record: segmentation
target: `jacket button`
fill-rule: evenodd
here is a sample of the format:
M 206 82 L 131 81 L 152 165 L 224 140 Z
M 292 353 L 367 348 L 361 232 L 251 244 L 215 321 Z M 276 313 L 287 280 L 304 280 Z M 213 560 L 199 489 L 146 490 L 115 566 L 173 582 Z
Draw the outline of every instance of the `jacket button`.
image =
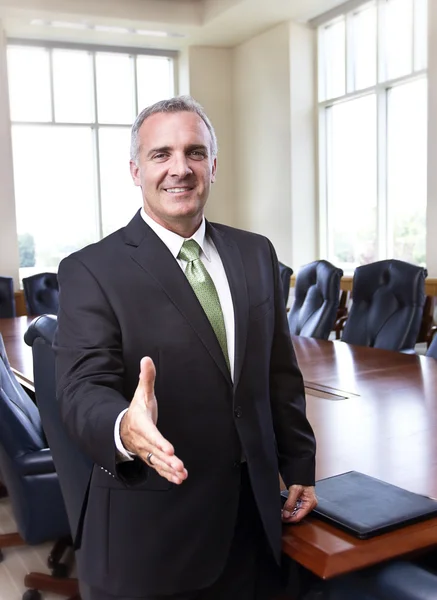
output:
M 233 463 L 233 467 L 236 469 L 239 469 L 241 465 L 241 462 L 240 461 L 236 461 Z
M 240 406 L 239 406 L 234 410 L 234 414 L 236 418 L 241 418 L 243 414 L 242 410 Z

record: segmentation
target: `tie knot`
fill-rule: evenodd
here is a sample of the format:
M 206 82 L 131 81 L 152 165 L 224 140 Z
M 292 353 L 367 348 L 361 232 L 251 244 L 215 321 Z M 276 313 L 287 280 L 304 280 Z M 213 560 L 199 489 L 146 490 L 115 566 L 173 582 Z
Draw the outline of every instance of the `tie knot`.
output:
M 191 262 L 195 260 L 199 259 L 200 250 L 200 246 L 196 241 L 191 239 L 184 242 L 179 253 L 178 258 L 179 258 L 187 262 Z

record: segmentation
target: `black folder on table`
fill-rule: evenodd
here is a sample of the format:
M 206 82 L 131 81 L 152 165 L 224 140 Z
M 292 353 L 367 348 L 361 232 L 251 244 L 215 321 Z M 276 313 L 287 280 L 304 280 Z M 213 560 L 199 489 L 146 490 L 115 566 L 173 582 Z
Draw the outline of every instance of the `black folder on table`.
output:
M 312 515 L 332 524 L 361 539 L 366 539 L 437 515 L 437 501 L 429 497 L 417 494 L 356 471 L 351 471 L 339 475 L 320 480 L 316 484 L 316 492 L 318 499 L 318 505 Z

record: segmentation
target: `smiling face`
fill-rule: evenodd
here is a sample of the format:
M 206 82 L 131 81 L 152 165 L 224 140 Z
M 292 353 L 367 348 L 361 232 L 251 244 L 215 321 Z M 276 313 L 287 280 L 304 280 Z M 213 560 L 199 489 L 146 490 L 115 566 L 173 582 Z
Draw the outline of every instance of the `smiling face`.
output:
M 138 132 L 138 161 L 129 163 L 134 184 L 142 188 L 142 192 L 145 212 L 158 223 L 168 229 L 184 237 L 190 237 L 198 228 L 202 220 L 204 207 L 208 198 L 211 184 L 215 181 L 216 159 L 211 157 L 211 139 L 210 134 L 204 122 L 195 112 L 180 112 L 156 113 L 145 119 Z

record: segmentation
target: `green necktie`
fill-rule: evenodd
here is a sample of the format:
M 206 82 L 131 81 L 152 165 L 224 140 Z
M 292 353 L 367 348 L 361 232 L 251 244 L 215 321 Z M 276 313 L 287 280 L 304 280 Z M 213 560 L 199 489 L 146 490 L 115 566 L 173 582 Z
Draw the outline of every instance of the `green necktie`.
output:
M 195 240 L 189 240 L 184 242 L 179 253 L 178 258 L 187 262 L 185 274 L 195 293 L 216 335 L 224 355 L 229 370 L 230 366 L 228 354 L 226 333 L 223 315 L 218 294 L 213 281 L 207 270 L 199 257 L 200 251 L 200 247 Z

